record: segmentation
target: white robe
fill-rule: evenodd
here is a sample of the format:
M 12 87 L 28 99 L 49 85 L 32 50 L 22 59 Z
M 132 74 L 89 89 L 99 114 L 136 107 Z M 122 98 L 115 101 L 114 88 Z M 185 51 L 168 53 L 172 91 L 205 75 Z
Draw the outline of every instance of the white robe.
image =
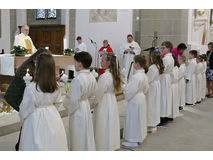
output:
M 142 143 L 145 138 L 147 135 L 147 108 L 146 97 L 145 95 L 148 91 L 149 87 L 148 83 L 148 79 L 146 75 L 144 70 L 136 70 L 135 74 L 132 77 L 127 85 L 125 89 L 125 98 L 127 101 L 126 115 L 125 126 L 125 133 L 124 135 L 126 140 L 130 142 L 138 142 Z
M 177 66 L 176 65 L 173 69 L 172 74 L 171 72 L 171 77 L 172 93 L 172 113 L 171 118 L 176 118 L 179 114 L 179 97 L 178 82 L 178 73 L 179 71 Z
M 44 93 L 38 88 L 38 92 L 36 89 L 36 83 L 31 83 L 26 86 L 24 93 L 23 99 L 20 105 L 20 109 L 19 113 L 22 124 L 22 129 L 20 143 L 19 150 L 38 151 L 57 151 L 61 150 L 68 151 L 67 139 L 65 129 L 61 118 L 59 113 L 57 109 L 62 105 L 62 102 L 60 90 L 56 91 L 53 93 Z
M 172 113 L 172 94 L 171 79 L 170 75 L 173 69 L 174 65 L 174 60 L 171 53 L 169 53 L 165 55 L 163 59 L 163 63 L 165 67 L 164 72 L 161 76 L 161 117 L 169 117 Z
M 204 99 L 206 95 L 206 73 L 207 65 L 206 61 L 203 61 L 202 63 L 203 67 L 202 74 L 202 99 Z
M 25 39 L 27 39 L 31 42 L 32 48 L 32 54 L 36 52 L 37 50 L 34 45 L 31 38 L 30 37 L 25 35 L 22 33 L 20 34 L 15 36 L 14 46 L 18 46 L 19 45 L 26 48 L 27 50 L 25 42 Z
M 202 79 L 202 74 L 203 66 L 201 62 L 199 63 L 197 63 L 196 72 L 196 94 L 197 98 L 196 101 L 199 102 L 201 101 L 202 95 L 202 82 L 203 84 Z
M 64 105 L 68 110 L 69 115 L 70 143 L 70 149 L 76 151 L 88 151 L 95 150 L 95 144 L 93 128 L 92 115 L 91 116 L 90 104 L 88 98 L 93 97 L 97 88 L 97 84 L 95 79 L 93 75 L 91 74 L 89 70 L 82 70 L 78 72 L 76 77 L 72 80 L 70 87 L 70 89 L 67 94 L 64 100 Z
M 154 64 L 150 66 L 147 74 L 149 83 L 149 89 L 147 97 L 147 123 L 148 127 L 156 127 L 160 122 L 160 117 L 161 93 L 160 76 L 159 71 L 155 64 Z
M 87 47 L 85 43 L 83 41 L 81 44 L 77 44 L 74 50 L 77 52 L 80 52 L 85 51 L 86 52 L 87 51 Z
M 120 52 L 122 59 L 122 68 L 125 68 L 126 74 L 127 77 L 128 75 L 131 63 L 134 59 L 134 56 L 137 55 L 139 55 L 141 51 L 141 49 L 137 42 L 133 41 L 130 43 L 127 42 L 123 44 L 120 48 Z M 134 68 L 132 64 L 131 70 L 129 75 L 129 79 L 130 79 L 134 72 Z M 124 54 L 125 49 L 126 50 L 129 50 L 127 51 L 133 50 L 135 53 L 135 55 L 131 54 L 130 53 L 129 51 L 127 54 Z M 129 48 L 132 47 L 132 49 Z
M 179 106 L 184 107 L 185 105 L 185 101 L 186 103 L 185 99 L 186 93 L 185 94 L 186 90 L 186 83 L 185 79 L 186 75 L 186 68 L 185 64 L 181 64 L 179 68 L 179 72 L 178 74 L 179 80 L 178 84 L 179 82 L 178 86 L 179 90 Z
M 94 132 L 95 136 L 96 150 L 109 151 L 115 150 L 120 148 L 120 128 L 119 113 L 117 101 L 115 96 L 114 89 L 112 74 L 107 69 L 104 74 L 101 75 L 98 81 L 98 88 L 96 94 L 95 94 L 97 99 L 99 103 L 97 107 L 94 108 Z
M 191 104 L 195 104 L 197 99 L 196 92 L 196 79 L 195 74 L 197 62 L 196 63 L 196 58 L 192 59 L 189 59 L 189 63 L 187 67 L 187 70 L 186 79 L 189 80 L 187 84 L 186 82 L 186 103 Z

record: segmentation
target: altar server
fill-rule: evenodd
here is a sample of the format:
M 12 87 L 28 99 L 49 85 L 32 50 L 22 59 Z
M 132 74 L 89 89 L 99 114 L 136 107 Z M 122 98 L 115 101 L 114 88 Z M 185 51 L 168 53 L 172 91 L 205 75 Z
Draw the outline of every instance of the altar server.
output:
M 179 63 L 180 65 L 178 74 L 179 80 L 178 84 L 179 96 L 179 110 L 180 110 L 184 109 L 182 108 L 185 107 L 185 100 L 186 84 L 185 80 L 186 74 L 186 64 L 185 66 L 186 57 L 184 56 L 180 56 L 179 59 Z
M 21 30 L 21 34 L 20 34 L 16 36 L 15 37 L 14 46 L 18 46 L 19 45 L 26 48 L 28 53 L 31 54 L 35 53 L 37 50 L 34 45 L 31 38 L 28 36 L 29 32 L 29 26 L 27 25 L 23 25 L 25 26 L 22 26 Z
M 141 49 L 137 42 L 136 43 L 133 39 L 133 37 L 130 33 L 127 37 L 127 42 L 124 43 L 120 48 L 120 52 L 122 59 L 122 68 L 125 68 L 126 73 L 125 73 L 129 78 L 130 80 L 130 78 L 133 74 L 134 70 L 134 67 L 132 66 L 130 71 L 130 68 L 131 62 L 133 62 L 133 59 L 135 55 L 139 55 L 141 51 Z
M 161 124 L 159 125 L 162 125 L 167 122 L 168 117 L 171 116 L 172 112 L 172 96 L 171 79 L 170 74 L 171 74 L 174 67 L 174 60 L 171 53 L 170 53 L 173 47 L 172 43 L 168 41 L 164 41 L 161 45 L 161 48 L 162 54 L 166 55 L 163 57 L 163 61 L 164 67 L 165 67 L 164 72 L 161 77 Z
M 147 105 L 146 98 L 145 94 L 147 93 L 149 88 L 148 79 L 145 73 L 144 67 L 145 69 L 146 65 L 146 60 L 145 56 L 141 55 L 136 55 L 134 58 L 134 63 L 133 65 L 136 71 L 134 75 L 131 78 L 125 90 L 125 98 L 127 101 L 126 115 L 124 133 L 125 142 L 121 144 L 128 147 L 137 147 L 139 142 L 139 144 L 141 144 L 147 135 Z
M 66 151 L 68 150 L 66 133 L 64 127 L 63 122 L 57 109 L 62 105 L 62 101 L 61 94 L 59 87 L 56 81 L 55 68 L 55 63 L 53 58 L 51 54 L 47 54 L 46 51 L 39 56 L 38 61 L 36 67 L 35 78 L 34 82 L 27 85 L 25 89 L 23 99 L 20 105 L 20 109 L 19 114 L 22 124 L 22 130 L 20 142 L 19 150 L 24 151 L 28 150 L 29 151 L 57 151 L 61 150 Z
M 102 57 L 101 65 L 104 70 L 105 68 L 105 73 L 103 73 L 100 77 L 98 81 L 98 88 L 96 93 L 96 97 L 98 101 L 98 106 L 94 108 L 94 130 L 95 136 L 96 150 L 109 151 L 115 150 L 120 148 L 120 130 L 119 113 L 117 101 L 115 96 L 115 92 L 119 92 L 121 88 L 121 82 L 120 73 L 119 69 L 120 69 L 118 61 L 116 56 L 113 54 L 107 53 L 109 54 L 104 54 Z
M 196 63 L 197 51 L 195 50 L 191 50 L 189 53 L 189 59 L 188 61 L 189 63 L 187 67 L 186 82 L 186 105 L 191 105 L 195 104 L 197 100 L 196 91 L 196 78 L 195 73 L 196 75 L 196 71 L 197 61 Z
M 178 86 L 178 71 L 179 73 L 178 67 L 178 63 L 177 59 L 174 54 L 172 56 L 174 60 L 174 67 L 171 73 L 171 78 L 172 94 L 172 113 L 170 117 L 171 119 L 169 120 L 172 120 L 178 116 L 179 114 L 179 101 Z
M 161 56 L 159 51 L 152 51 L 150 54 L 150 59 L 151 65 L 148 70 L 147 76 L 148 76 L 149 85 L 149 89 L 147 97 L 147 119 L 148 131 L 152 132 L 156 132 L 157 130 L 157 126 L 160 122 L 160 118 L 161 92 L 160 77 L 161 75 L 164 71 L 164 66 L 162 61 Z
M 79 53 L 83 51 L 86 52 L 87 52 L 87 47 L 85 43 L 83 41 L 81 36 L 79 36 L 75 39 L 77 40 L 77 45 L 75 47 L 74 51 L 75 53 Z
M 196 94 L 197 98 L 196 103 L 201 103 L 202 93 L 202 74 L 203 68 L 202 61 L 202 57 L 200 54 L 196 59 L 197 64 L 196 71 Z
M 92 62 L 92 58 L 90 54 L 87 52 L 80 52 L 80 53 L 74 55 L 75 64 L 75 68 L 77 72 L 77 76 L 72 80 L 70 88 L 64 100 L 64 106 L 68 109 L 69 119 L 69 127 L 70 149 L 76 151 L 94 151 L 95 149 L 95 144 L 93 126 L 92 117 L 90 107 L 89 98 L 95 95 L 95 92 L 97 88 L 97 85 L 96 80 L 90 71 L 89 68 Z
M 202 56 L 203 60 L 202 63 L 203 67 L 202 74 L 202 98 L 203 100 L 206 96 L 206 76 L 207 64 L 206 60 L 207 62 L 207 58 L 206 54 L 203 54 Z

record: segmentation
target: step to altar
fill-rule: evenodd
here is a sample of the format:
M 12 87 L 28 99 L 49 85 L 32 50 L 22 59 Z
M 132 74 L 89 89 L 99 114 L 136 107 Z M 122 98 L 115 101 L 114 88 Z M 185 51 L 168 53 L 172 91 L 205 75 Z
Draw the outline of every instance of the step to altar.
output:
M 16 132 L 20 130 L 21 125 L 19 116 L 18 112 L 14 111 L 11 112 L 13 113 L 1 113 L 0 118 L 0 136 L 2 136 Z M 121 93 L 120 95 L 116 96 L 118 103 L 119 112 L 120 116 L 120 124 L 121 132 L 123 132 L 124 123 L 125 119 L 126 105 L 126 100 L 125 102 L 124 97 Z M 59 110 L 59 112 L 62 118 L 67 117 L 68 115 L 67 109 L 66 109 L 63 107 L 62 106 Z

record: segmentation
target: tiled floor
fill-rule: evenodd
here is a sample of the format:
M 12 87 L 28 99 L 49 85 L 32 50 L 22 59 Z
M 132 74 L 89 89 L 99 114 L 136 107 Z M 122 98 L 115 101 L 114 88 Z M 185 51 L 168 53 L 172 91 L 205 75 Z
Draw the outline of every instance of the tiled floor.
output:
M 158 132 L 151 134 L 150 132 L 147 137 L 144 141 L 143 144 L 136 148 L 126 148 L 121 146 L 121 151 L 126 151 L 131 150 L 142 151 L 146 150 L 148 151 L 153 150 L 153 151 L 157 150 L 162 151 L 166 150 L 167 151 L 181 150 L 185 151 L 192 150 L 200 150 L 200 151 L 204 150 L 213 151 L 213 129 L 212 125 L 213 119 L 213 99 L 206 99 L 200 104 L 195 106 L 185 107 L 183 111 L 180 112 L 180 116 L 173 121 L 169 123 L 164 127 L 158 128 Z M 18 132 L 14 133 L 0 137 L 0 150 L 14 150 L 14 146 L 18 138 Z M 119 104 L 121 126 L 122 128 L 124 124 L 125 112 L 125 101 L 120 101 Z M 63 120 L 67 132 L 68 134 L 68 119 L 66 116 Z

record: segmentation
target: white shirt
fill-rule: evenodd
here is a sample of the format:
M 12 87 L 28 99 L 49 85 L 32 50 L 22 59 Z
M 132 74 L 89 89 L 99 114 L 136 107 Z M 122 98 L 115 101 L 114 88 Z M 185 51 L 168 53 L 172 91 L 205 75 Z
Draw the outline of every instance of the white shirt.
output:
M 82 42 L 81 44 L 77 44 L 75 48 L 75 52 L 76 52 L 79 53 L 77 52 L 87 51 L 87 47 L 85 43 Z

